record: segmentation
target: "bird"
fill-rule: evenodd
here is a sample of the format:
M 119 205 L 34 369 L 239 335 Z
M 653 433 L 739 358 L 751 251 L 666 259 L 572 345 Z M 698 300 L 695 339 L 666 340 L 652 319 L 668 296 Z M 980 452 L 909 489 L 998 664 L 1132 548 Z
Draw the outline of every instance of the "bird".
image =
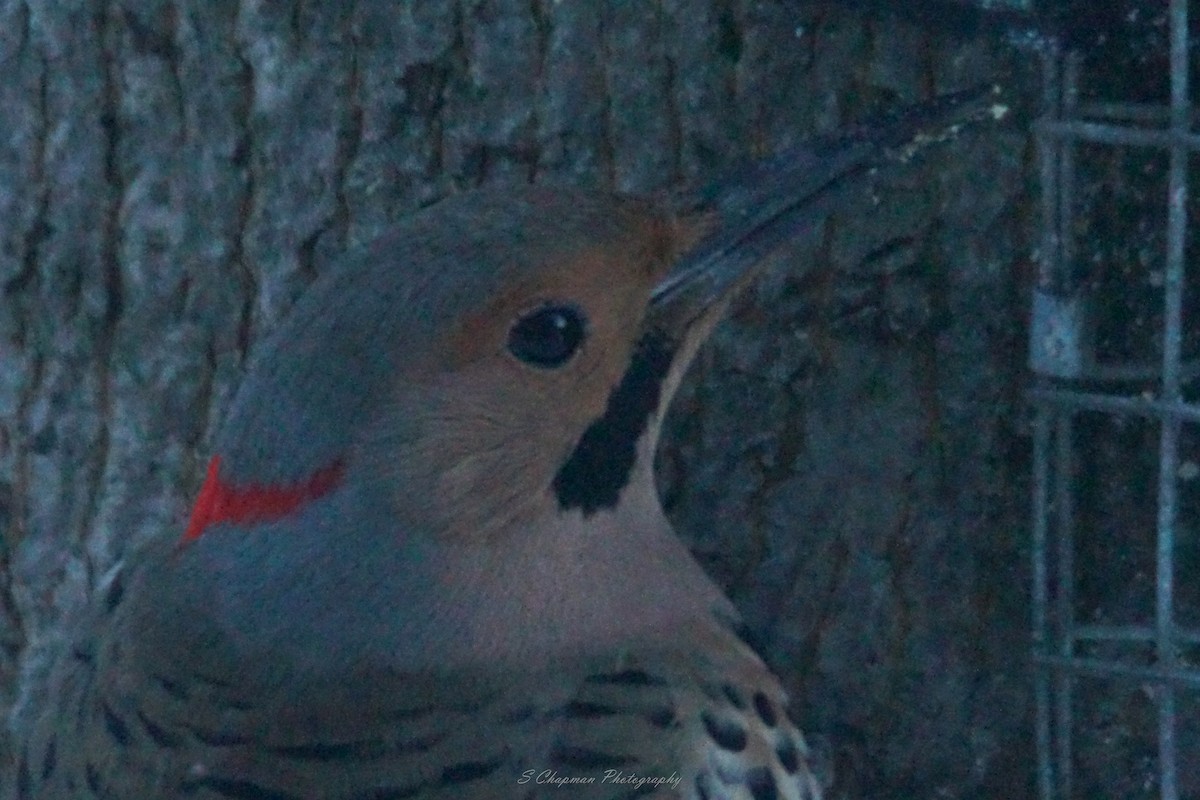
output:
M 668 198 L 536 185 L 468 189 L 419 211 L 325 270 L 255 353 L 213 445 L 202 485 L 183 530 L 155 538 L 104 576 L 50 670 L 43 701 L 14 721 L 15 758 L 5 795 L 12 800 L 379 800 L 405 798 L 687 798 L 691 800 L 815 800 L 824 790 L 803 735 L 788 715 L 784 687 L 753 649 L 736 610 L 674 534 L 654 486 L 653 456 L 666 410 L 698 348 L 777 246 L 841 204 L 880 167 L 907 162 L 917 147 L 982 116 L 979 102 L 953 95 L 752 163 L 699 190 Z

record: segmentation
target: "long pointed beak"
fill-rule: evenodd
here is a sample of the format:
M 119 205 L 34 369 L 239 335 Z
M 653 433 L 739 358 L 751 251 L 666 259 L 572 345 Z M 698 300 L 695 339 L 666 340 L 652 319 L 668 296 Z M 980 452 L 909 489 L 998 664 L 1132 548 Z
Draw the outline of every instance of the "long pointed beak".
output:
M 767 256 L 784 242 L 815 226 L 851 194 L 868 186 L 872 175 L 882 168 L 907 164 L 931 145 L 953 139 L 963 128 L 1005 116 L 1008 107 L 996 102 L 991 89 L 976 89 L 949 95 L 881 117 L 738 168 L 703 189 L 682 198 L 675 208 L 681 219 L 699 221 L 708 231 L 652 291 L 646 323 L 679 341 L 704 313 L 735 293 L 752 279 Z

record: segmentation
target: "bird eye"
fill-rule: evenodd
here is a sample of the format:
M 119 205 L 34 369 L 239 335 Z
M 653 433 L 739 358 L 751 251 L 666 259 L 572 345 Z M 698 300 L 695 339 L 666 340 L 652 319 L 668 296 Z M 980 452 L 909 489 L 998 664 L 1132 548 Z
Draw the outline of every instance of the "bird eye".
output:
M 543 306 L 522 316 L 509 331 L 507 348 L 517 359 L 536 367 L 550 369 L 562 366 L 576 353 L 586 335 L 586 319 L 579 308 L 566 304 L 553 304 Z

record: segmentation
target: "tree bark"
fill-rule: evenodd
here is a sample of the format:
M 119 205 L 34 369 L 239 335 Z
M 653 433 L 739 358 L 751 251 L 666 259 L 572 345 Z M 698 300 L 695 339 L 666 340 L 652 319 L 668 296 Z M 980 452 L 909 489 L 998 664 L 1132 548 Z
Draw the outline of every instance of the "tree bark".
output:
M 741 158 L 775 150 L 874 110 L 993 80 L 1017 81 L 1019 56 L 983 41 L 964 42 L 851 12 L 754 0 L 408 0 L 404 2 L 0 0 L 0 636 L 0 706 L 37 701 L 37 677 L 67 618 L 110 566 L 147 537 L 179 535 L 213 435 L 250 352 L 316 275 L 349 246 L 374 238 L 399 217 L 448 193 L 483 184 L 535 181 L 644 192 L 696 182 Z M 1015 422 L 1023 342 L 1021 254 L 1027 250 L 1026 140 L 1013 130 L 971 134 L 890 183 L 874 207 L 852 209 L 790 247 L 705 351 L 679 399 L 660 458 L 662 490 L 680 531 L 739 602 L 786 682 L 808 729 L 825 732 L 845 793 L 940 785 L 967 796 L 1013 797 L 1027 785 L 1027 697 L 1018 665 L 1025 650 L 1022 439 Z

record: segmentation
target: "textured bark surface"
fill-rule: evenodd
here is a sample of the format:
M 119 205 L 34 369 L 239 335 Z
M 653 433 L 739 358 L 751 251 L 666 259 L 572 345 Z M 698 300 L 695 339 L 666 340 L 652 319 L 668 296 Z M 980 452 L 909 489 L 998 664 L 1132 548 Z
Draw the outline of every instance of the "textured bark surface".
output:
M 742 157 L 769 152 L 877 109 L 988 81 L 1020 84 L 1020 55 L 985 41 L 963 41 L 851 12 L 747 0 L 457 0 L 374 3 L 0 0 L 0 492 L 0 707 L 36 700 L 36 676 L 66 614 L 85 600 L 98 577 L 140 540 L 179 532 L 214 432 L 253 344 L 273 328 L 305 286 L 348 244 L 373 238 L 395 218 L 450 192 L 473 185 L 534 180 L 645 192 L 698 181 Z M 681 393 L 660 458 L 664 496 L 682 534 L 741 605 L 791 691 L 802 722 L 823 740 L 836 763 L 839 796 L 1012 797 L 1026 793 L 1030 777 L 1024 555 L 1024 437 L 1017 414 L 1023 356 L 1022 260 L 1028 251 L 1028 141 L 1012 129 L 971 133 L 789 249 L 718 333 Z

